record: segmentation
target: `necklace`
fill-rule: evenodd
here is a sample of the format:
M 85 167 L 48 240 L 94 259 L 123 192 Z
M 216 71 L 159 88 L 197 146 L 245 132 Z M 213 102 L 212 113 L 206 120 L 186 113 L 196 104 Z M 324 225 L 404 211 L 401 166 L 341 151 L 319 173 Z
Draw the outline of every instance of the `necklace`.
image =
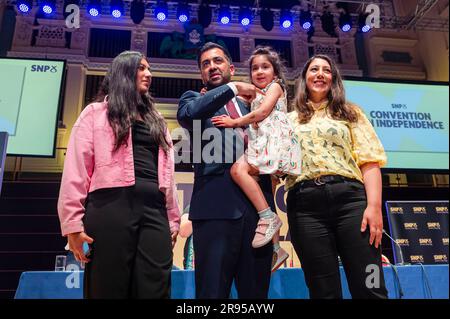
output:
M 324 101 L 321 101 L 317 103 L 315 103 L 311 101 L 311 105 L 315 111 L 319 110 L 327 106 L 327 102 L 329 101 L 326 100 L 322 100 Z

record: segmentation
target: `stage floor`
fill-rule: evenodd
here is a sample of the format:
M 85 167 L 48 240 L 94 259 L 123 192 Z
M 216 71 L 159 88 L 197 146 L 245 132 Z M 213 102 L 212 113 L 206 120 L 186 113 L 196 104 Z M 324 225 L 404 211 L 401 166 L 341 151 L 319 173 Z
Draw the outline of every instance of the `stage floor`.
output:
M 390 267 L 383 267 L 388 291 L 390 299 L 449 299 L 449 271 L 448 264 L 445 265 L 414 265 L 402 266 Z M 83 272 L 69 272 L 37 271 L 22 273 L 16 293 L 15 299 L 82 299 Z M 302 268 L 281 268 L 272 275 L 269 294 L 269 299 L 309 299 L 309 294 L 304 279 Z M 195 299 L 195 292 L 194 271 L 184 270 L 172 270 L 172 299 Z M 343 294 L 345 299 L 351 298 L 343 270 L 341 266 L 341 274 L 343 286 Z M 236 298 L 236 292 L 233 287 L 231 297 Z

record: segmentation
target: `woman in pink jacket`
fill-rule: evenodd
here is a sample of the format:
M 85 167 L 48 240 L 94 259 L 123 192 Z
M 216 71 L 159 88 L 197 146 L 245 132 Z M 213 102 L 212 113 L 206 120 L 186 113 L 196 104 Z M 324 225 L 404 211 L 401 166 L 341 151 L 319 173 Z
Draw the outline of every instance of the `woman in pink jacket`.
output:
M 139 52 L 125 51 L 114 59 L 104 79 L 97 102 L 90 104 L 84 109 L 73 127 L 67 151 L 58 204 L 58 210 L 63 235 L 68 237 L 69 247 L 78 261 L 86 263 L 84 278 L 84 298 L 170 298 L 170 290 L 172 259 L 172 249 L 178 233 L 180 217 L 174 180 L 174 158 L 173 147 L 166 123 L 155 107 L 154 101 L 148 92 L 151 82 L 151 75 L 146 58 Z M 89 253 L 83 252 L 83 242 L 89 243 Z

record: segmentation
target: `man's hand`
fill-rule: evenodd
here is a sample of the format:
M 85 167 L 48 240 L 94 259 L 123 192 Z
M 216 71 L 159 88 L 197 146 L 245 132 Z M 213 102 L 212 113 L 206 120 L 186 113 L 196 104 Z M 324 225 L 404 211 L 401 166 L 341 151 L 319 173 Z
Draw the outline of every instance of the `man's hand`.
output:
M 257 93 L 264 94 L 262 91 L 252 84 L 247 83 L 243 82 L 232 82 L 236 87 L 238 91 L 237 95 L 249 103 L 255 99 Z

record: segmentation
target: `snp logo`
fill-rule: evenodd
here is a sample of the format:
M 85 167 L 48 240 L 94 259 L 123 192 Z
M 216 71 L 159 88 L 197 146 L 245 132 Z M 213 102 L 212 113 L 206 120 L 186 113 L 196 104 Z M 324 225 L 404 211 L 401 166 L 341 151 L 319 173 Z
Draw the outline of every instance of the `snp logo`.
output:
M 396 243 L 401 246 L 409 246 L 409 240 L 407 239 L 396 239 Z
M 422 255 L 412 255 L 411 254 L 410 259 L 412 263 L 416 262 L 423 263 L 424 261 L 424 259 Z
M 404 228 L 410 230 L 416 230 L 418 229 L 417 224 L 418 223 L 404 223 Z
M 447 255 L 443 254 L 445 255 L 433 255 L 435 262 L 440 262 L 447 263 L 448 261 Z
M 401 207 L 390 207 L 390 212 L 393 214 L 403 214 L 403 208 Z
M 57 68 L 56 66 L 42 65 L 32 65 L 31 68 L 31 72 L 44 72 L 42 73 L 48 72 L 55 73 L 57 72 Z
M 413 207 L 413 213 L 416 214 L 426 214 L 427 212 L 425 207 Z
M 422 246 L 431 246 L 433 245 L 432 240 L 431 238 L 419 238 L 419 244 Z

